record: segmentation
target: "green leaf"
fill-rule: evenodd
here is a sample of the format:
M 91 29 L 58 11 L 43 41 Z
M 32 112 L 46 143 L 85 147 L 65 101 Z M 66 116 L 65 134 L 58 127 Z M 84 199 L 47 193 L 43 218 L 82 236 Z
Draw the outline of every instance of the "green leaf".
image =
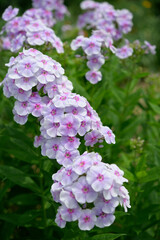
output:
M 159 175 L 160 171 L 160 167 L 154 167 L 152 168 L 148 171 L 146 172 L 146 176 L 140 174 L 139 179 L 141 183 L 148 183 L 146 182 L 154 181 L 160 179 L 160 173 Z
M 125 235 L 127 234 L 115 234 L 109 233 L 107 234 L 102 234 L 96 235 L 93 237 L 91 238 L 94 240 L 113 240 Z
M 160 114 L 160 107 L 155 104 L 154 104 L 150 102 L 149 104 L 153 111 L 157 113 L 158 114 Z
M 31 221 L 40 215 L 40 213 L 41 212 L 37 211 L 33 210 L 35 211 L 30 211 L 23 214 L 10 214 L 12 213 L 2 214 L 0 215 L 0 219 L 5 221 L 8 222 L 12 223 L 12 224 L 20 226 L 24 226 L 27 223 Z
M 32 179 L 23 172 L 22 171 L 11 166 L 4 166 L 4 165 L 0 167 L 0 173 L 1 175 L 6 177 L 7 178 L 11 181 L 18 185 L 23 186 L 21 187 L 27 188 L 35 192 L 40 193 L 39 187 L 37 185 Z

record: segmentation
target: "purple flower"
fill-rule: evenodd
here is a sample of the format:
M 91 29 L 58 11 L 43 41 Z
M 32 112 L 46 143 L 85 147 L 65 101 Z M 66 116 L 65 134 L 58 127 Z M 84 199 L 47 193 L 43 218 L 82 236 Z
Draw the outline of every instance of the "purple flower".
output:
M 22 102 L 16 101 L 14 107 L 14 109 L 18 115 L 24 116 L 29 114 L 30 112 L 28 106 L 28 102 Z
M 78 130 L 78 134 L 81 136 L 84 136 L 86 133 L 87 132 L 91 129 L 91 122 L 89 118 L 90 117 L 85 117 L 85 120 L 81 121 L 81 124 Z
M 19 62 L 19 63 L 17 67 L 18 73 L 25 77 L 30 77 L 34 76 L 34 75 L 39 69 L 39 67 L 37 63 L 33 58 L 27 57 L 23 59 Z
M 82 46 L 85 53 L 90 56 L 91 55 L 96 54 L 100 54 L 101 47 L 101 43 L 97 41 L 95 40 L 97 39 L 91 38 L 86 38 L 84 42 L 83 46 Z
M 103 212 L 108 214 L 113 213 L 114 213 L 115 209 L 119 204 L 119 200 L 116 196 L 116 198 L 109 199 L 111 200 L 107 200 L 102 196 L 104 195 L 100 195 L 96 200 L 94 203 L 95 207 L 100 208 L 101 208 Z
M 62 136 L 68 136 L 72 137 L 76 135 L 78 130 L 80 126 L 80 121 L 72 115 L 70 114 L 66 114 L 64 118 L 62 119 L 60 123 L 60 127 L 59 132 L 60 132 Z
M 46 156 L 47 156 L 52 159 L 55 159 L 58 152 L 59 151 L 64 148 L 63 147 L 61 144 L 60 139 L 61 138 L 56 137 L 58 138 L 50 139 L 52 140 L 47 140 L 46 145 L 45 143 L 46 149 Z
M 115 144 L 115 136 L 112 131 L 109 127 L 103 127 L 103 125 L 100 129 L 100 133 L 104 136 L 105 140 L 108 144 L 112 144 L 111 143 Z
M 109 189 L 111 187 L 113 180 L 113 178 L 111 174 L 107 169 L 102 166 L 92 166 L 87 173 L 87 177 L 86 178 L 88 183 L 91 184 L 91 185 L 94 190 L 94 191 L 99 192 L 103 190 L 104 189 Z
M 67 166 L 69 167 L 66 167 L 63 171 L 61 175 L 61 181 L 62 185 L 66 186 L 69 185 L 78 178 L 78 175 L 73 171 L 72 166 Z
M 95 70 L 96 71 L 100 69 L 101 67 L 105 62 L 104 56 L 100 54 L 96 55 L 92 55 L 87 57 L 89 61 L 88 60 L 87 65 L 91 70 Z
M 90 70 L 92 71 L 88 71 L 85 76 L 87 80 L 93 84 L 95 84 L 100 81 L 102 80 L 102 75 L 100 71 Z
M 74 150 L 78 148 L 80 144 L 80 142 L 79 138 L 73 137 L 62 137 L 61 140 L 62 145 L 66 148 L 64 149 L 70 150 Z
M 89 154 L 85 153 L 82 154 L 82 155 L 76 158 L 73 164 L 73 168 L 76 173 L 80 175 L 81 175 L 87 172 L 87 170 L 91 167 L 93 163 L 92 164 L 92 159 Z
M 98 227 L 103 228 L 109 226 L 114 222 L 115 218 L 116 217 L 112 214 L 110 214 L 104 213 L 100 208 L 96 208 L 94 209 L 96 216 L 97 214 L 97 220 L 95 225 Z
M 2 16 L 2 19 L 6 21 L 8 21 L 12 19 L 13 18 L 18 14 L 19 10 L 18 8 L 12 8 L 12 6 L 9 6 L 4 12 Z
M 64 228 L 66 224 L 66 221 L 62 219 L 60 212 L 59 211 L 56 215 L 56 217 L 55 221 L 60 228 Z
M 66 187 L 65 189 L 61 191 L 60 196 L 60 201 L 64 204 L 65 204 L 67 208 L 77 208 L 78 204 L 72 191 L 72 187 Z
M 62 150 L 64 151 L 59 151 L 57 155 L 57 162 L 65 167 L 66 167 L 72 164 L 74 159 L 79 155 L 79 151 L 77 150 L 69 151 L 71 150 Z
M 62 205 L 59 209 L 59 211 L 61 215 L 62 219 L 69 222 L 78 220 L 79 217 L 81 213 L 81 211 L 80 207 L 77 206 L 77 208 L 67 208 L 66 206 Z
M 97 197 L 98 193 L 93 190 L 86 180 L 87 179 L 83 176 L 78 179 L 78 182 L 75 182 L 72 186 L 72 191 L 77 201 L 81 204 L 83 204 L 87 202 L 90 203 L 94 201 Z
M 86 134 L 84 138 L 85 140 L 85 145 L 87 146 L 89 146 L 94 147 L 92 146 L 98 142 L 98 141 L 102 136 L 99 131 L 95 130 L 92 131 Z
M 15 79 L 15 85 L 19 88 L 21 88 L 26 91 L 33 89 L 31 88 L 37 85 L 37 79 L 34 77 L 21 77 L 23 78 Z
M 71 49 L 75 51 L 76 50 L 80 47 L 82 47 L 84 45 L 84 41 L 87 39 L 83 36 L 79 36 L 71 42 Z
M 115 53 L 115 54 L 118 58 L 123 59 L 130 57 L 133 53 L 133 49 L 130 47 L 126 45 L 121 48 L 117 48 L 116 52 Z
M 54 122 L 59 122 L 62 118 L 64 114 L 64 109 L 55 107 L 56 106 L 52 103 L 50 104 L 49 104 L 43 108 L 42 113 L 45 119 L 48 119 Z
M 94 226 L 97 218 L 96 217 L 96 216 L 92 210 L 86 209 L 88 210 L 82 210 L 80 218 L 78 220 L 78 225 L 81 230 L 91 230 Z

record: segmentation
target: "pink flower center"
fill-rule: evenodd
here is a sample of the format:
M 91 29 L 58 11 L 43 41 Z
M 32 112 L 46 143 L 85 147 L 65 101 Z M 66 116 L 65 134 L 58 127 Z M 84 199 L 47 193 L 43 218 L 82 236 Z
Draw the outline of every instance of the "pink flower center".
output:
M 29 78 L 24 77 L 23 81 L 27 83 L 28 81 L 29 83 Z
M 53 144 L 53 149 L 54 151 L 58 151 L 59 147 L 56 143 L 54 146 Z
M 48 76 L 48 72 L 44 70 L 42 71 L 42 75 L 46 76 L 47 74 Z
M 31 68 L 31 64 L 30 63 L 26 63 L 25 66 L 26 69 L 30 69 Z
M 68 175 L 66 176 L 70 176 L 72 172 L 71 168 L 70 170 L 68 170 L 66 174 Z
M 94 78 L 98 75 L 96 73 L 92 73 L 91 76 L 92 77 Z
M 65 158 L 70 158 L 71 156 L 70 152 L 66 152 L 65 154 Z
M 21 94 L 25 93 L 24 92 L 24 90 L 20 88 L 19 88 L 18 92 Z
M 93 58 L 92 61 L 93 63 L 97 63 L 98 61 L 98 59 L 97 58 Z
M 86 186 L 85 185 L 82 189 L 82 192 L 86 194 L 87 193 L 89 192 L 89 188 Z
M 76 108 L 72 110 L 73 115 L 77 115 L 78 114 L 78 110 Z
M 53 123 L 53 127 L 58 128 L 60 125 L 60 123 Z
M 91 117 L 91 112 L 89 111 L 87 111 L 87 116 Z
M 52 86 L 53 91 L 57 91 L 57 86 L 55 85 Z
M 120 176 L 120 173 L 117 171 L 116 171 L 113 173 L 117 176 Z
M 86 216 L 83 218 L 85 223 L 90 222 L 90 216 Z
M 97 179 L 98 181 L 102 182 L 104 180 L 104 176 L 102 174 L 98 174 Z
M 86 125 L 86 121 L 82 121 L 81 123 L 81 127 L 85 127 Z
M 45 65 L 47 64 L 47 61 L 43 59 L 43 60 L 40 61 Z
M 97 139 L 96 138 L 95 136 L 91 138 L 91 142 L 93 142 Z
M 27 107 L 27 103 L 25 102 L 23 102 L 21 106 L 24 108 L 26 108 Z
M 40 109 L 41 107 L 41 105 L 40 104 L 36 104 L 35 107 L 36 109 Z
M 85 161 L 81 161 L 79 164 L 80 167 L 83 167 L 85 165 Z
M 110 200 L 106 200 L 104 197 L 103 201 L 107 204 L 111 203 L 110 202 Z
M 49 37 L 51 34 L 50 32 L 45 32 L 45 35 Z
M 61 100 L 63 101 L 66 100 L 66 96 L 61 96 L 60 99 Z
M 92 41 L 90 44 L 89 42 L 89 47 L 91 48 L 95 47 L 95 45 Z
M 112 135 L 113 134 L 109 131 L 107 131 L 107 134 L 110 138 Z
M 74 142 L 75 138 L 74 140 L 74 137 L 68 137 L 68 141 L 70 142 Z
M 37 33 L 32 36 L 36 39 L 40 38 L 40 35 Z
M 67 209 L 68 213 L 70 214 L 74 213 L 74 209 Z
M 40 25 L 38 23 L 34 23 L 33 25 L 34 27 L 38 27 Z
M 101 212 L 99 216 L 102 218 L 106 218 L 107 216 L 107 214 L 103 212 Z
M 56 71 L 58 69 L 57 65 L 54 64 L 53 67 Z
M 77 96 L 76 96 L 73 98 L 77 101 L 79 101 L 79 97 Z
M 51 114 L 52 116 L 56 115 L 56 109 L 52 109 Z
M 68 125 L 66 125 L 68 129 L 69 129 L 73 128 L 73 124 L 70 122 L 68 123 L 66 124 Z

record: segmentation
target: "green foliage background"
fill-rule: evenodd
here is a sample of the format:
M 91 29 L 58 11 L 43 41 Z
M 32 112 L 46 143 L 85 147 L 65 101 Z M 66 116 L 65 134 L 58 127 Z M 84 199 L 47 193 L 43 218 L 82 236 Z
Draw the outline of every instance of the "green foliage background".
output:
M 93 149 L 103 155 L 103 162 L 114 163 L 124 170 L 125 176 L 130 181 L 126 186 L 130 193 L 132 207 L 126 214 L 120 206 L 116 212 L 116 222 L 111 226 L 103 229 L 95 228 L 89 232 L 84 232 L 79 230 L 76 223 L 68 223 L 66 229 L 61 229 L 55 224 L 54 219 L 58 205 L 52 199 L 50 192 L 52 181 L 51 176 L 60 168 L 56 161 L 41 156 L 40 149 L 33 148 L 33 137 L 39 133 L 39 125 L 37 120 L 31 116 L 25 126 L 20 126 L 13 121 L 12 111 L 14 100 L 5 98 L 0 88 L 0 174 L 1 179 L 0 188 L 0 240 L 21 240 L 48 240 L 52 239 L 56 240 L 63 239 L 84 240 L 88 239 L 99 240 L 160 240 L 160 234 L 160 126 L 160 86 L 159 63 L 159 46 L 160 34 L 158 29 L 160 21 L 158 10 L 159 0 L 153 2 L 150 9 L 143 7 L 143 1 L 114 0 L 109 2 L 117 8 L 128 8 L 134 15 L 134 27 L 132 33 L 128 35 L 130 40 L 140 39 L 149 41 L 158 46 L 158 52 L 156 56 L 148 55 L 137 60 L 134 56 L 125 60 L 121 60 L 111 55 L 102 68 L 103 80 L 96 85 L 92 85 L 85 80 L 84 76 L 87 71 L 86 63 L 82 58 L 75 58 L 75 52 L 71 51 L 69 43 L 77 34 L 77 28 L 63 34 L 60 30 L 62 23 L 57 25 L 55 30 L 65 43 L 65 53 L 59 56 L 55 50 L 48 50 L 44 47 L 38 48 L 45 54 L 60 62 L 65 69 L 65 73 L 74 85 L 74 92 L 78 93 L 87 98 L 91 105 L 98 113 L 104 125 L 110 126 L 116 135 L 116 145 L 107 145 L 102 149 Z M 13 54 L 8 51 L 0 51 L 0 81 L 2 81 L 7 71 L 5 64 Z M 80 12 L 78 5 L 80 1 L 71 1 L 65 1 L 72 14 L 70 19 L 66 19 L 64 23 L 74 23 L 77 16 Z M 9 4 L 21 7 L 21 12 L 30 7 L 31 3 L 13 0 Z M 7 7 L 7 1 L 1 1 L 1 9 Z M 82 152 L 86 149 L 80 148 Z M 1 20 L 1 25 L 5 23 Z

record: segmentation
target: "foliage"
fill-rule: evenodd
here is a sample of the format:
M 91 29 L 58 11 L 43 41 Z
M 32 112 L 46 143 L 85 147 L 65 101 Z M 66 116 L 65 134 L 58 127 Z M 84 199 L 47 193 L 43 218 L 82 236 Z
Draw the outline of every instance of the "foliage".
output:
M 12 117 L 13 99 L 7 99 L 3 96 L 1 88 L 0 101 L 0 155 L 1 159 L 0 174 L 1 179 L 0 190 L 0 238 L 4 240 L 15 239 L 57 239 L 68 240 L 66 239 L 81 240 L 85 239 L 102 240 L 112 240 L 116 239 L 125 240 L 158 240 L 160 237 L 160 181 L 159 177 L 160 169 L 160 163 L 159 159 L 160 153 L 160 134 L 159 121 L 160 107 L 159 103 L 160 93 L 159 76 L 149 72 L 147 68 L 139 61 L 133 58 L 121 60 L 111 55 L 102 68 L 103 80 L 95 86 L 86 81 L 84 75 L 86 68 L 83 58 L 75 58 L 75 52 L 71 51 L 68 43 L 65 42 L 65 54 L 57 55 L 55 51 L 44 47 L 40 48 L 42 52 L 60 62 L 65 70 L 68 77 L 73 83 L 75 92 L 80 94 L 87 98 L 91 105 L 98 113 L 104 125 L 112 126 L 116 136 L 116 144 L 111 146 L 106 144 L 103 149 L 99 149 L 104 161 L 110 163 L 115 163 L 125 171 L 125 177 L 130 180 L 127 186 L 130 194 L 132 207 L 127 214 L 119 209 L 116 214 L 116 221 L 112 226 L 102 229 L 95 228 L 89 232 L 84 232 L 80 231 L 75 223 L 69 223 L 65 229 L 61 230 L 54 222 L 56 212 L 58 204 L 53 201 L 50 192 L 50 187 L 52 183 L 51 175 L 59 169 L 59 165 L 53 160 L 41 156 L 40 149 L 33 148 L 33 138 L 38 132 L 38 122 L 36 123 L 34 118 L 30 117 L 28 122 L 25 126 L 20 126 L 13 121 Z M 11 54 L 6 51 L 2 51 L 2 65 L 8 61 Z M 62 36 L 65 41 L 69 41 L 76 35 L 74 31 Z M 2 67 L 0 70 L 0 81 L 5 76 L 6 68 Z

